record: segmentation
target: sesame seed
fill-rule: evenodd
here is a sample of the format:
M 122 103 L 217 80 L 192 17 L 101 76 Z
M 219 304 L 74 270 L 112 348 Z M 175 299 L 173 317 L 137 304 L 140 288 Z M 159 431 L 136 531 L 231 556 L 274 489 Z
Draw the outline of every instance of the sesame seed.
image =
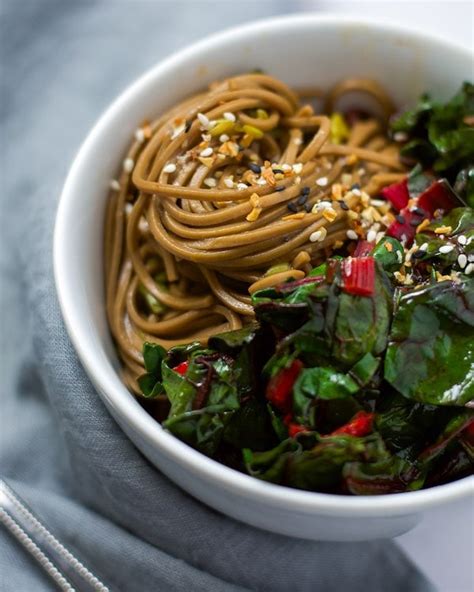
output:
M 470 275 L 474 270 L 474 263 L 470 263 L 465 269 L 465 274 Z
M 234 185 L 233 179 L 230 177 L 226 177 L 224 180 L 224 185 L 228 188 L 232 189 Z
M 311 212 L 312 207 L 311 204 L 307 203 L 305 204 L 304 205 L 304 209 L 307 213 Z
M 428 244 L 429 243 L 425 242 L 418 248 L 421 250 L 426 251 L 428 248 Z
M 385 238 L 385 233 L 382 231 L 378 232 L 377 231 L 376 238 L 375 242 L 377 243 L 381 241 L 381 240 Z
M 208 129 L 209 127 L 210 122 L 208 118 L 202 113 L 198 113 L 197 116 L 198 119 L 204 129 Z
M 361 190 L 356 188 L 356 189 L 351 190 L 352 194 L 358 197 L 360 197 L 362 195 L 362 191 Z
M 230 112 L 224 112 L 223 116 L 224 118 L 225 119 L 229 121 L 234 122 L 236 121 L 236 117 L 234 113 Z
M 285 186 L 278 186 L 274 187 L 274 189 L 276 192 L 284 191 L 285 190 Z
M 328 208 L 331 208 L 332 206 L 331 202 L 327 201 L 320 201 L 313 206 L 313 211 L 315 212 L 322 211 Z
M 464 235 L 460 235 L 457 240 L 457 242 L 461 245 L 466 245 L 467 241 L 467 237 Z
M 350 187 L 351 191 L 358 190 L 359 190 L 361 189 L 361 185 L 359 183 L 355 183 Z
M 304 193 L 303 193 L 298 197 L 297 201 L 297 205 L 299 206 L 303 206 L 306 202 L 308 198 L 308 194 Z
M 318 179 L 315 182 L 318 186 L 323 187 L 324 187 L 328 185 L 328 181 L 327 177 L 322 177 Z
M 204 157 L 208 157 L 212 155 L 213 153 L 213 149 L 210 147 L 208 147 L 206 148 L 200 152 L 200 156 Z
M 211 177 L 210 178 L 206 178 L 204 181 L 204 185 L 211 188 L 216 187 L 217 183 L 216 179 L 215 179 Z
M 408 138 L 408 134 L 402 131 L 400 131 L 395 133 L 394 132 L 393 139 L 397 142 L 403 142 L 407 140 Z
M 294 180 L 294 183 L 298 185 L 299 184 L 301 183 L 301 178 L 300 176 L 296 176 Z
M 302 172 L 303 166 L 303 164 L 301 163 L 298 163 L 294 164 L 292 168 L 293 168 L 294 173 L 298 175 Z
M 415 259 L 420 259 L 424 257 L 426 255 L 426 251 L 424 250 L 419 249 L 419 250 L 413 253 L 412 254 L 412 258 Z
M 292 212 L 297 212 L 297 205 L 293 202 L 289 202 L 287 205 L 288 210 L 290 210 Z
M 309 195 L 311 190 L 310 191 L 310 187 L 306 186 L 301 189 L 301 195 Z
M 358 235 L 357 234 L 354 230 L 350 229 L 346 232 L 347 239 L 348 238 L 351 240 L 356 240 L 358 239 Z
M 272 169 L 274 174 L 282 174 L 284 173 L 283 169 L 278 168 L 274 168 Z
M 228 135 L 226 134 L 221 134 L 219 138 L 219 141 L 223 143 L 227 142 L 230 139 Z
M 466 267 L 467 263 L 467 258 L 465 254 L 460 254 L 458 257 L 457 261 L 460 268 L 463 269 Z
M 262 186 L 267 184 L 266 180 L 264 178 L 260 177 L 257 181 L 256 180 L 257 184 Z
M 474 254 L 469 254 L 468 257 L 468 261 L 470 262 L 474 262 Z
M 244 190 L 248 189 L 248 185 L 244 183 L 238 183 L 237 185 L 237 189 L 240 190 Z
M 316 231 L 311 234 L 309 238 L 310 242 L 320 242 L 324 240 L 325 236 L 326 236 L 324 232 L 323 233 L 324 228 L 320 228 L 322 229 Z
M 375 230 L 370 230 L 367 234 L 367 241 L 370 242 L 374 242 L 376 239 L 377 234 Z
M 163 169 L 164 174 L 165 173 L 174 173 L 176 170 L 176 165 L 173 163 L 167 163 Z
M 261 172 L 261 166 L 255 163 L 249 163 L 249 169 L 253 172 L 257 174 L 260 174 Z
M 137 128 L 135 131 L 134 136 L 137 142 L 142 143 L 145 139 L 145 134 L 142 128 Z
M 416 207 L 411 210 L 411 211 L 417 215 L 420 216 L 424 217 L 426 214 L 425 210 L 419 207 Z
M 454 246 L 452 245 L 444 245 L 439 248 L 439 252 L 443 254 L 446 254 L 454 250 Z
M 342 210 L 347 211 L 350 209 L 348 205 L 349 204 L 346 204 L 344 200 L 338 200 L 338 202 Z
M 110 189 L 114 190 L 115 191 L 119 191 L 120 189 L 120 185 L 118 181 L 116 179 L 112 179 L 109 184 Z
M 395 217 L 397 221 L 398 222 L 403 225 L 406 221 L 403 215 L 399 214 L 395 216 Z
M 284 171 L 287 172 L 291 170 L 292 169 L 291 165 L 284 163 L 286 164 L 282 164 L 280 168 Z
M 133 159 L 129 158 L 126 158 L 123 162 L 123 169 L 124 171 L 129 173 L 133 170 L 134 166 L 134 162 Z
M 410 226 L 416 227 L 422 222 L 422 218 L 412 218 L 409 222 Z
M 401 251 L 397 251 L 396 254 L 398 263 L 402 264 L 403 257 Z
M 303 141 L 301 138 L 295 138 L 294 140 L 294 144 L 300 146 L 298 145 L 302 145 Z
M 192 121 L 191 120 L 187 120 L 185 124 L 184 131 L 186 134 L 189 131 L 192 125 Z
M 388 203 L 384 200 L 376 199 L 371 199 L 371 205 L 378 208 L 381 207 L 382 207 Z

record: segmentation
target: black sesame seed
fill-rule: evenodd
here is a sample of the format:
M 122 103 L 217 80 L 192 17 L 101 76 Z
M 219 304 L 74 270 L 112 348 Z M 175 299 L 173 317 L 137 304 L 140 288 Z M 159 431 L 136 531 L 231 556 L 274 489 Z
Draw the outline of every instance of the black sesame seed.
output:
M 290 210 L 292 212 L 296 213 L 298 208 L 297 209 L 297 205 L 293 202 L 289 202 L 287 205 L 288 210 Z
M 412 253 L 411 258 L 414 259 L 420 259 L 426 255 L 426 251 L 422 250 L 415 251 L 417 252 Z
M 187 133 L 191 127 L 192 123 L 192 120 L 187 120 L 185 123 L 185 125 L 184 132 Z
M 348 211 L 350 209 L 348 205 L 344 200 L 338 200 L 338 202 L 342 210 Z
M 297 205 L 300 206 L 304 205 L 306 202 L 308 198 L 308 194 L 303 194 L 303 193 L 298 197 L 297 201 Z
M 304 205 L 304 209 L 307 213 L 311 212 L 312 208 L 312 205 L 309 203 L 307 203 Z
M 255 163 L 249 163 L 249 167 L 254 173 L 259 174 L 261 173 L 261 166 Z
M 309 195 L 310 191 L 311 191 L 310 187 L 306 186 L 304 187 L 303 187 L 301 191 L 301 195 Z
M 399 214 L 395 217 L 398 223 L 399 222 L 401 224 L 405 224 L 406 221 L 405 220 L 404 216 L 403 216 Z
M 409 223 L 411 226 L 416 227 L 421 223 L 423 219 L 421 218 L 412 218 Z
M 274 174 L 282 174 L 285 172 L 281 169 L 275 168 L 277 169 L 272 169 Z
M 361 185 L 359 183 L 355 183 L 349 188 L 352 190 L 359 190 L 361 189 Z
M 419 216 L 425 216 L 426 211 L 419 207 L 415 207 L 412 211 L 414 213 Z
M 278 192 L 282 191 L 286 189 L 284 186 L 277 186 L 273 188 L 275 189 L 274 190 Z

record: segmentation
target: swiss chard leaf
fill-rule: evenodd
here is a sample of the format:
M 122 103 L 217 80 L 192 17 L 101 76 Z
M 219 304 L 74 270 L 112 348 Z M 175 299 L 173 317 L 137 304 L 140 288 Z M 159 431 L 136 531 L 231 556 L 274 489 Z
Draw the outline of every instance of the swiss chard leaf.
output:
M 467 278 L 461 282 L 457 283 L 447 281 L 414 290 L 401 296 L 394 317 L 385 362 L 384 375 L 386 380 L 405 397 L 428 404 L 441 405 L 464 405 L 470 402 L 474 397 L 474 280 Z
M 395 456 L 391 456 L 387 458 L 374 463 L 360 462 L 352 462 L 345 465 L 343 470 L 343 474 L 345 489 L 349 492 L 356 495 L 372 495 L 405 492 L 404 491 L 420 489 L 424 485 L 425 475 L 421 469 L 415 464 L 405 459 Z

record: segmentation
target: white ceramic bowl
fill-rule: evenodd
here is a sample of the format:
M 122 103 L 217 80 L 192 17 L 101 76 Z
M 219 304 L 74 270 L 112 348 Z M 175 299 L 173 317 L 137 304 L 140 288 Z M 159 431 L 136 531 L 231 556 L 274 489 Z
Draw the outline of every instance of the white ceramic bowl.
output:
M 410 529 L 417 523 L 423 510 L 466 496 L 472 489 L 472 477 L 423 491 L 372 497 L 349 497 L 300 491 L 266 483 L 237 472 L 202 455 L 167 433 L 143 409 L 123 385 L 117 372 L 119 365 L 108 330 L 104 308 L 102 256 L 103 220 L 109 180 L 116 175 L 135 128 L 146 117 L 151 118 L 212 80 L 259 67 L 294 86 L 315 85 L 327 87 L 344 77 L 361 75 L 374 78 L 381 82 L 400 106 L 413 103 L 421 92 L 428 91 L 441 98 L 446 98 L 457 89 L 463 80 L 472 78 L 473 56 L 468 50 L 425 34 L 394 26 L 350 18 L 301 14 L 257 22 L 212 36 L 166 59 L 135 82 L 117 99 L 94 126 L 75 159 L 64 186 L 57 216 L 54 241 L 54 260 L 57 291 L 68 331 L 82 363 L 110 412 L 137 447 L 162 471 L 188 492 L 214 508 L 255 526 L 285 534 L 312 539 L 349 541 L 394 536 Z

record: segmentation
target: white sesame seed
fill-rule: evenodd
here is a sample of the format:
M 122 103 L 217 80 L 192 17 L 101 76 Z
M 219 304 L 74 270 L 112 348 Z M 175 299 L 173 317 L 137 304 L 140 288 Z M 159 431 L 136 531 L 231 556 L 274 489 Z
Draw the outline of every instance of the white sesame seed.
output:
M 315 182 L 318 186 L 323 187 L 324 187 L 328 185 L 328 181 L 327 177 L 322 177 L 318 179 L 317 178 Z
M 467 258 L 465 254 L 460 254 L 458 257 L 457 261 L 460 268 L 463 269 L 466 267 L 467 263 Z
M 439 248 L 439 252 L 443 254 L 446 254 L 450 252 L 454 249 L 454 246 L 452 245 L 444 245 Z
M 460 235 L 457 240 L 457 242 L 461 245 L 466 245 L 467 241 L 467 237 L 464 235 Z
M 231 177 L 226 177 L 224 180 L 224 184 L 227 188 L 231 188 L 232 189 L 234 185 L 233 178 Z
M 176 165 L 173 163 L 169 163 L 164 166 L 163 171 L 165 173 L 174 173 L 176 170 Z
M 301 183 L 301 178 L 300 176 L 296 176 L 294 180 L 294 183 L 298 185 L 299 184 Z
M 397 259 L 397 260 L 401 265 L 403 258 L 401 251 L 397 251 L 396 253 Z
M 470 262 L 474 262 L 474 254 L 469 254 L 468 257 L 468 261 Z
M 213 150 L 211 147 L 207 147 L 200 152 L 200 156 L 204 157 L 208 157 L 212 155 L 213 154 Z
M 144 132 L 142 128 L 137 128 L 135 131 L 134 136 L 137 142 L 141 143 L 144 141 L 145 137 L 145 136 Z
M 292 168 L 290 164 L 285 163 L 280 166 L 280 167 L 282 170 L 286 172 L 291 170 Z
M 129 202 L 128 201 L 125 205 L 125 210 L 126 214 L 130 214 L 133 208 L 133 204 L 132 204 Z
M 128 173 L 132 171 L 134 167 L 134 163 L 133 159 L 129 158 L 126 158 L 123 162 L 123 170 Z
M 380 207 L 384 206 L 387 202 L 383 200 L 377 199 L 371 199 L 371 205 L 375 207 Z
M 378 232 L 376 236 L 376 241 L 374 242 L 379 243 L 385 236 L 385 232 L 381 231 L 379 232 Z
M 302 145 L 303 141 L 301 138 L 295 138 L 294 140 L 294 144 L 300 146 L 298 145 Z
M 374 242 L 376 239 L 377 234 L 375 230 L 370 230 L 367 234 L 367 241 L 370 242 Z
M 467 275 L 470 275 L 474 270 L 474 263 L 470 263 L 465 269 L 465 272 L 463 272 Z
M 210 123 L 208 118 L 202 113 L 198 113 L 197 116 L 198 119 L 204 129 L 208 129 Z
M 329 208 L 333 207 L 332 206 L 331 202 L 327 201 L 320 201 L 315 204 L 312 208 L 312 213 L 317 213 Z
M 223 143 L 228 141 L 230 139 L 228 135 L 227 134 L 223 134 L 219 136 L 219 141 Z
M 401 131 L 400 132 L 396 132 L 393 137 L 396 142 L 403 142 L 407 140 L 408 139 L 408 135 L 405 132 Z
M 358 239 L 358 235 L 357 234 L 354 230 L 350 229 L 346 232 L 347 239 L 348 238 L 351 240 L 356 240 Z
M 215 179 L 211 177 L 210 178 L 206 178 L 204 181 L 204 183 L 206 186 L 211 188 L 216 187 L 217 183 L 216 179 Z
M 256 183 L 261 186 L 266 185 L 266 180 L 263 178 L 261 177 L 256 180 Z
M 248 189 L 248 186 L 244 183 L 238 183 L 237 185 L 237 189 L 240 190 L 244 190 Z
M 303 166 L 303 164 L 301 163 L 298 163 L 294 164 L 292 168 L 293 168 L 294 173 L 298 175 L 302 172 Z
M 109 184 L 110 189 L 114 190 L 115 191 L 119 191 L 120 189 L 120 185 L 118 181 L 116 179 L 112 179 Z
M 229 121 L 234 122 L 236 121 L 236 117 L 234 113 L 230 112 L 225 112 L 223 115 L 224 119 L 228 120 Z
M 361 190 L 357 188 L 353 188 L 355 189 L 351 189 L 352 194 L 358 197 L 360 197 L 362 194 Z
M 419 247 L 419 250 L 426 251 L 428 248 L 428 244 L 429 243 L 425 242 Z
M 175 139 L 178 136 L 184 131 L 185 127 L 185 123 L 182 124 L 174 128 L 173 132 L 171 136 L 171 139 Z
M 309 238 L 310 242 L 317 242 L 320 240 L 322 232 L 319 230 L 312 233 Z

